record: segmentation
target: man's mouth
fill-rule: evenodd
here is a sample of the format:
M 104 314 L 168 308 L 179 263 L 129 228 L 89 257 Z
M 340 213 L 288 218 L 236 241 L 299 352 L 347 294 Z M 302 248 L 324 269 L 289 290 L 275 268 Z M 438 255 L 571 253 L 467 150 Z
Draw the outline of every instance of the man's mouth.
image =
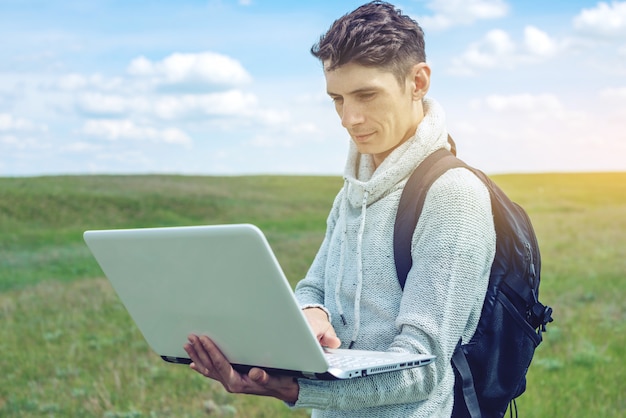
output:
M 364 134 L 354 134 L 352 135 L 353 139 L 357 142 L 363 142 L 367 141 L 370 137 L 374 135 L 374 132 L 370 133 Z

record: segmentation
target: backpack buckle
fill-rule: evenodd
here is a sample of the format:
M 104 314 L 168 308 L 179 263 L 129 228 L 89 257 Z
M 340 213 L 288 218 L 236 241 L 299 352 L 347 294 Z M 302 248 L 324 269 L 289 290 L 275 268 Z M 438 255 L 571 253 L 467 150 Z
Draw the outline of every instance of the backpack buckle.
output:
M 540 303 L 541 302 L 536 302 L 530 309 L 528 312 L 528 322 L 534 327 L 532 328 L 538 329 L 538 334 L 541 335 L 541 333 L 546 331 L 546 325 L 551 322 L 553 322 L 552 314 L 553 310 L 550 306 L 546 306 Z

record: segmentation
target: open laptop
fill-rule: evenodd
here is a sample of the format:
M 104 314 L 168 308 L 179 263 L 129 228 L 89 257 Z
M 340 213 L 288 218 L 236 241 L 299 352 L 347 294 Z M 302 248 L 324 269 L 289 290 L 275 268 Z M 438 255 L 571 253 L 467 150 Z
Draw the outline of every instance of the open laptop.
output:
M 89 231 L 84 232 L 85 241 L 126 308 L 152 349 L 166 361 L 187 364 L 191 361 L 183 348 L 189 334 L 207 335 L 214 341 L 236 369 L 243 371 L 252 367 L 261 367 L 273 373 L 284 373 L 315 379 L 344 379 L 426 365 L 433 361 L 434 356 L 321 348 L 297 303 L 291 288 L 263 233 L 255 226 L 248 224 L 224 225 Z M 361 359 L 362 363 L 342 365 L 341 357 L 347 354 Z

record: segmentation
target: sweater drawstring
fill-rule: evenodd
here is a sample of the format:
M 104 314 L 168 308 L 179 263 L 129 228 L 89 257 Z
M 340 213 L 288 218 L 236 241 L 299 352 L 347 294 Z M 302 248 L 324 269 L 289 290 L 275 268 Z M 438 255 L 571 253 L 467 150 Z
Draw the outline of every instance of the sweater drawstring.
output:
M 344 255 L 346 250 L 347 232 L 346 211 L 347 213 L 347 202 L 349 190 L 349 183 L 346 179 L 344 182 L 344 194 L 340 208 L 341 214 L 340 218 L 344 218 L 341 241 L 340 258 L 339 275 L 336 281 L 335 292 L 335 301 L 341 321 L 344 326 L 347 325 L 341 301 L 340 292 L 344 270 Z
M 366 190 L 364 191 L 361 209 L 361 219 L 357 241 L 356 255 L 357 269 L 357 286 L 354 305 L 354 320 L 355 324 L 351 341 L 349 348 L 353 347 L 357 339 L 360 329 L 360 305 L 363 281 L 362 244 L 364 232 L 368 198 L 370 193 Z
M 368 191 L 364 191 L 361 207 L 361 220 L 357 239 L 356 248 L 357 278 L 357 285 L 354 302 L 354 325 L 353 332 L 349 348 L 354 346 L 360 330 L 360 305 L 363 282 L 362 243 L 365 227 L 365 223 L 369 193 Z M 336 281 L 335 292 L 335 301 L 339 315 L 343 325 L 346 326 L 347 322 L 345 317 L 341 300 L 341 288 L 345 267 L 345 254 L 347 250 L 347 241 L 348 237 L 347 230 L 347 222 L 344 221 L 342 231 L 342 238 L 340 256 L 339 275 Z M 344 184 L 344 196 L 341 203 L 341 214 L 343 219 L 347 220 L 347 201 L 351 184 L 346 180 Z

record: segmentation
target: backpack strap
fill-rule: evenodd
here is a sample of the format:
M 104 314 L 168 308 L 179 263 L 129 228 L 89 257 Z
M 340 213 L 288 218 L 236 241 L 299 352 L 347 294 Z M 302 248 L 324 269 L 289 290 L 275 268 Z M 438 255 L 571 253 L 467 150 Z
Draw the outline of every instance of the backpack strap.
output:
M 411 246 L 413 234 L 422 210 L 426 195 L 433 182 L 449 169 L 457 167 L 467 167 L 464 163 L 446 149 L 440 149 L 429 155 L 412 173 L 403 190 L 399 204 L 394 226 L 394 258 L 398 280 L 403 290 L 408 273 L 412 266 Z
M 464 162 L 460 160 L 451 152 L 445 149 L 440 149 L 429 155 L 412 173 L 403 190 L 399 204 L 394 227 L 394 257 L 399 284 L 404 289 L 408 273 L 413 264 L 411 250 L 412 238 L 428 191 L 434 181 L 451 168 L 463 167 L 469 168 Z M 476 393 L 472 373 L 459 340 L 452 356 L 452 364 L 459 379 L 455 379 L 455 391 L 460 390 L 459 394 L 465 401 L 466 411 L 471 418 L 480 418 L 481 414 Z M 453 153 L 455 150 L 454 143 L 451 142 Z M 463 407 L 457 404 L 456 408 Z
M 451 361 L 456 375 L 458 374 L 459 380 L 455 375 L 455 391 L 461 391 L 458 395 L 458 399 L 464 399 L 464 405 L 454 405 L 453 410 L 452 417 L 463 416 L 467 416 L 471 418 L 481 418 L 481 412 L 474 384 L 473 376 L 468 362 L 464 352 L 461 346 L 461 341 L 459 341 L 454 351 Z M 461 412 L 464 408 L 465 407 L 467 411 Z M 456 401 L 457 396 L 454 397 Z

